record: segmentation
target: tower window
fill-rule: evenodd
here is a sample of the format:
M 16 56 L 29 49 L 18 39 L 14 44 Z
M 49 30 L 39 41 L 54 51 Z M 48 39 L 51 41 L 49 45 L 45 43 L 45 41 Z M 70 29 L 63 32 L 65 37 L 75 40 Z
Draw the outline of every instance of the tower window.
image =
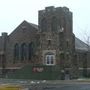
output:
M 45 18 L 44 17 L 41 21 L 41 30 L 43 31 L 47 31 L 47 22 Z
M 53 17 L 52 20 L 51 25 L 52 31 L 57 31 L 57 21 L 56 17 Z
M 66 30 L 66 21 L 65 17 L 62 17 L 61 23 L 61 27 L 63 27 L 63 30 Z

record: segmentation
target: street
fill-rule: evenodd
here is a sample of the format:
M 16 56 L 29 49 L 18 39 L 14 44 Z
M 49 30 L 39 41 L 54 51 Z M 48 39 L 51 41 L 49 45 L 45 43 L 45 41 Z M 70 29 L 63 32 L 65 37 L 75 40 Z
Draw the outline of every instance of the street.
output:
M 90 80 L 54 80 L 46 81 L 48 80 L 43 80 L 37 81 L 39 80 L 32 80 L 34 81 L 30 80 L 22 80 L 8 79 L 0 79 L 0 86 L 2 84 L 4 84 L 8 85 L 6 84 L 11 85 L 19 85 L 23 87 L 24 88 L 26 88 L 22 90 L 90 90 Z

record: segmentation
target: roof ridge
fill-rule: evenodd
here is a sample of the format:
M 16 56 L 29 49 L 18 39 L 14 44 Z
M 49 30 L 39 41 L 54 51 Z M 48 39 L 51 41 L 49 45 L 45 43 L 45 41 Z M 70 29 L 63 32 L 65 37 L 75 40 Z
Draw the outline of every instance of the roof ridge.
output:
M 27 22 L 26 20 L 26 22 L 35 28 L 38 29 L 38 25 L 33 23 Z

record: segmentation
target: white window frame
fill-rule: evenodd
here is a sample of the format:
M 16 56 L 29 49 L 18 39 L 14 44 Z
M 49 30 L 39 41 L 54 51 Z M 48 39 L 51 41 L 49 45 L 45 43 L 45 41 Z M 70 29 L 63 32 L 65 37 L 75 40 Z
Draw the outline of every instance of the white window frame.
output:
M 49 54 L 51 55 L 45 55 L 45 64 L 48 65 L 55 65 L 55 55 Z

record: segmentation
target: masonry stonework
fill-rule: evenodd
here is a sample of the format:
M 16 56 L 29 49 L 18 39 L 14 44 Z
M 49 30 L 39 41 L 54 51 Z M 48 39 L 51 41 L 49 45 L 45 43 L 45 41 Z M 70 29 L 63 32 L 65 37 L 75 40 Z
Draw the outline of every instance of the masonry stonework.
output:
M 22 69 L 25 66 L 29 64 L 30 65 L 43 65 L 47 67 L 50 67 L 54 70 L 52 71 L 56 70 L 60 72 L 61 76 L 64 75 L 64 76 L 68 74 L 69 76 L 69 78 L 75 78 L 79 77 L 79 72 L 84 72 L 83 69 L 84 68 L 90 67 L 89 61 L 90 57 L 89 49 L 87 49 L 88 46 L 83 42 L 77 38 L 75 36 L 73 33 L 73 16 L 71 11 L 66 7 L 58 7 L 56 8 L 52 6 L 48 7 L 47 6 L 44 10 L 40 10 L 38 13 L 38 25 L 33 24 L 26 21 L 24 21 L 9 35 L 6 33 L 2 33 L 2 36 L 0 36 L 0 67 L 1 65 L 0 73 L 4 73 L 2 71 L 4 68 L 6 74 L 10 72 L 10 71 L 14 71 L 18 69 Z

